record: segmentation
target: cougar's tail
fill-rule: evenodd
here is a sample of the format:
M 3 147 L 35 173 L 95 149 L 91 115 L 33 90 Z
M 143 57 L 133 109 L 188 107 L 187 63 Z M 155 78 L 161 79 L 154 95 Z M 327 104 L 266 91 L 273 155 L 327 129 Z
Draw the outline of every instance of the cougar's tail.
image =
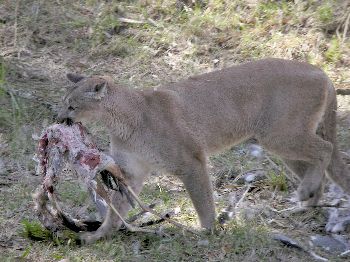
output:
M 327 174 L 329 178 L 343 189 L 346 193 L 350 194 L 350 171 L 349 169 L 343 160 L 338 148 L 336 138 L 336 119 L 337 101 L 335 92 L 332 92 L 332 100 L 326 111 L 324 119 L 322 137 L 333 144 L 333 150 L 330 163 L 327 169 Z

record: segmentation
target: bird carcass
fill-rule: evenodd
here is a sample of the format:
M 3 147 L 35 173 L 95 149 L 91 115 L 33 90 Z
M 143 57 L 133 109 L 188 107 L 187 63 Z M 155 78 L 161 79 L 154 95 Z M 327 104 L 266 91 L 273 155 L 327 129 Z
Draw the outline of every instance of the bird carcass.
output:
M 96 230 L 101 223 L 97 221 L 80 221 L 71 217 L 63 212 L 58 203 L 55 188 L 65 163 L 68 162 L 75 171 L 86 186 L 99 212 L 103 218 L 109 205 L 109 198 L 110 192 L 103 187 L 96 179 L 97 174 L 102 171 L 109 170 L 114 173 L 111 177 L 123 181 L 122 174 L 112 158 L 99 150 L 90 139 L 85 129 L 79 122 L 70 126 L 62 124 L 55 124 L 46 129 L 40 137 L 36 157 L 38 163 L 37 168 L 37 173 L 43 176 L 43 181 L 34 194 L 35 208 L 39 218 L 45 227 L 52 231 L 57 231 L 60 227 L 64 226 L 76 231 L 89 231 Z
M 124 193 L 132 206 L 134 200 L 144 211 L 149 212 L 183 229 L 193 232 L 193 231 L 174 221 L 167 216 L 163 216 L 141 202 L 141 201 L 132 189 L 126 182 L 123 174 L 121 170 L 111 157 L 99 150 L 91 140 L 85 128 L 79 122 L 72 125 L 56 124 L 51 126 L 44 130 L 39 140 L 36 156 L 37 166 L 37 173 L 42 175 L 43 179 L 42 183 L 37 189 L 34 195 L 35 209 L 39 219 L 44 226 L 51 231 L 55 232 L 63 228 L 68 228 L 76 232 L 85 231 L 95 231 L 102 223 L 98 221 L 82 221 L 73 218 L 62 210 L 59 204 L 55 188 L 59 179 L 66 162 L 68 162 L 86 186 L 96 205 L 98 210 L 103 218 L 108 208 L 114 212 L 128 230 L 157 233 L 155 230 L 150 230 L 134 226 L 126 222 L 115 207 L 111 201 L 113 192 L 117 191 L 124 196 Z M 100 172 L 103 176 L 104 184 L 96 177 Z

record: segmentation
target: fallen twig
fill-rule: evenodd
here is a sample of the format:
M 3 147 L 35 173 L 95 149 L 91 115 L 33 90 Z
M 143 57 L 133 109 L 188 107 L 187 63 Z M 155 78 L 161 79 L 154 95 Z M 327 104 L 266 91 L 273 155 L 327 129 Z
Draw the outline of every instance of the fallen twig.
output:
M 350 250 L 346 250 L 348 251 L 345 251 L 339 255 L 342 257 L 347 256 L 350 254 Z
M 243 201 L 246 195 L 249 191 L 251 189 L 251 185 L 249 183 L 246 189 L 243 193 L 241 197 L 237 202 L 235 205 L 234 209 L 236 210 Z
M 147 211 L 143 210 L 142 211 L 138 213 L 127 219 L 127 222 L 130 223 L 134 222 L 135 221 L 145 214 L 145 213 L 149 213 Z M 149 208 L 153 208 L 157 205 L 154 203 L 150 205 L 149 204 Z
M 137 20 L 126 18 L 121 17 L 117 19 L 121 22 L 135 24 L 142 24 L 146 23 L 145 21 Z

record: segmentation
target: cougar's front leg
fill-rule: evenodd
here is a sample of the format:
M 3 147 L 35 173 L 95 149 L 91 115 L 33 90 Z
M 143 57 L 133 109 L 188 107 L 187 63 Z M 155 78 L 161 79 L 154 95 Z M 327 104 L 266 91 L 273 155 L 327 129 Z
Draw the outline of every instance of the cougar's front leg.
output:
M 208 229 L 212 229 L 214 225 L 216 215 L 213 197 L 213 192 L 211 183 L 210 178 L 208 174 L 206 169 L 205 162 L 203 163 L 195 159 L 192 163 L 192 165 L 186 164 L 177 174 L 182 181 L 191 199 L 197 213 L 199 217 L 200 223 L 202 227 Z

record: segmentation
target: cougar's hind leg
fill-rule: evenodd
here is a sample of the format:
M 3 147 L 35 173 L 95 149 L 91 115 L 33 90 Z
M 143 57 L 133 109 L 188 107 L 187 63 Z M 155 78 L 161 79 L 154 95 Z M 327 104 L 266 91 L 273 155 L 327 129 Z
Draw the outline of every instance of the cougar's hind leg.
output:
M 306 162 L 298 160 L 293 160 L 283 159 L 283 161 L 290 171 L 297 175 L 301 181 L 302 181 L 306 174 L 308 169 L 310 168 L 310 165 Z M 316 191 L 314 196 L 309 199 L 305 204 L 305 206 L 315 206 L 317 205 L 320 198 L 321 198 L 323 194 L 324 182 L 324 178 L 323 180 L 319 189 L 319 190 Z
M 278 155 L 282 158 L 294 161 L 299 160 L 308 164 L 304 166 L 295 161 L 293 166 L 292 162 L 289 162 L 293 168 L 299 172 L 305 168 L 304 174 L 300 173 L 297 176 L 302 177 L 301 182 L 298 188 L 298 196 L 300 201 L 306 201 L 316 197 L 317 197 L 322 186 L 324 174 L 330 160 L 332 152 L 332 144 L 324 140 L 315 134 L 303 133 L 296 134 L 290 133 L 284 133 L 283 136 L 279 135 L 270 135 L 272 136 L 262 137 L 259 140 L 262 145 L 268 150 Z
M 333 145 L 333 150 L 331 160 L 329 165 L 327 169 L 327 174 L 330 179 L 335 183 L 341 187 L 346 193 L 350 195 L 350 172 L 349 167 L 343 160 L 337 144 L 336 137 L 336 131 L 337 121 L 336 117 L 337 103 L 335 96 L 327 111 L 325 117 L 323 125 L 321 130 L 321 134 L 325 140 L 330 141 Z

